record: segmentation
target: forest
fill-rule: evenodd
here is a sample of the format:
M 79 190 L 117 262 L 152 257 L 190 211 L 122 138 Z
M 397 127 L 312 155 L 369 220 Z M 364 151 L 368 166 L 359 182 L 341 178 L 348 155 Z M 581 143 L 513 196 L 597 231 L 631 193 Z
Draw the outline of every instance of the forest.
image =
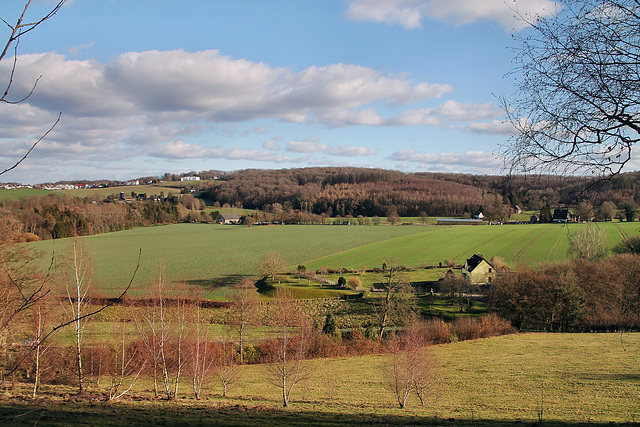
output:
M 552 208 L 560 206 L 577 206 L 581 202 L 588 202 L 594 206 L 599 206 L 605 201 L 610 201 L 621 207 L 626 204 L 636 205 L 640 198 L 637 173 L 621 174 L 610 179 L 597 181 L 580 177 L 540 176 L 493 176 L 433 173 L 406 173 L 388 170 L 355 168 L 303 168 L 276 170 L 243 170 L 221 175 L 221 184 L 202 190 L 201 197 L 209 203 L 241 205 L 245 208 L 269 211 L 278 208 L 331 216 L 386 216 L 395 211 L 400 216 L 418 216 L 423 211 L 429 216 L 461 216 L 471 214 L 494 202 L 527 210 L 538 210 L 548 203 Z
M 21 199 L 0 201 L 1 228 L 7 240 L 20 242 L 96 234 L 158 224 L 216 221 L 220 207 L 232 207 L 262 211 L 254 213 L 251 222 L 274 221 L 299 224 L 311 223 L 322 224 L 329 218 L 353 219 L 362 224 L 379 223 L 378 218 L 390 218 L 394 224 L 402 217 L 425 217 L 429 216 L 468 217 L 481 210 L 488 220 L 506 221 L 517 210 L 546 212 L 550 222 L 550 211 L 558 207 L 580 208 L 589 219 L 606 220 L 615 217 L 617 209 L 626 211 L 624 219 L 633 219 L 633 213 L 640 202 L 639 174 L 634 172 L 615 176 L 608 180 L 595 181 L 579 177 L 537 176 L 487 176 L 456 174 L 410 173 L 388 170 L 356 168 L 302 168 L 298 169 L 266 170 L 249 169 L 227 173 L 208 171 L 188 174 L 200 176 L 202 181 L 186 183 L 180 196 L 135 194 L 125 202 L 114 195 L 104 199 L 52 194 Z M 165 174 L 161 180 L 178 181 L 179 175 Z

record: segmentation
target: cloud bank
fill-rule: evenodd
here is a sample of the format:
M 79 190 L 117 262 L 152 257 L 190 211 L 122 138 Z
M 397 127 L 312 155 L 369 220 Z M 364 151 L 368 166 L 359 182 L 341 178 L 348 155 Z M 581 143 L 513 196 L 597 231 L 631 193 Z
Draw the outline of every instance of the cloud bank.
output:
M 516 2 L 501 0 L 397 0 L 393 1 L 383 0 L 350 0 L 346 13 L 347 18 L 356 21 L 365 21 L 385 23 L 391 25 L 399 25 L 409 30 L 421 28 L 423 20 L 430 19 L 448 23 L 457 26 L 461 26 L 483 21 L 493 21 L 499 23 L 505 30 L 518 29 L 524 26 L 522 21 L 517 18 L 518 14 L 525 16 L 547 16 L 557 9 L 558 4 L 551 0 L 523 0 Z

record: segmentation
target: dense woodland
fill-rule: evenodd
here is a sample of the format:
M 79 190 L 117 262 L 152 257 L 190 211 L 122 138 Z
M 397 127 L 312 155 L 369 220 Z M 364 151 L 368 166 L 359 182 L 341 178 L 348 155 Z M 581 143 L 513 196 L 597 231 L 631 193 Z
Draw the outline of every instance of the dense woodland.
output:
M 640 201 L 639 173 L 623 174 L 604 181 L 594 182 L 588 178 L 559 176 L 498 176 L 428 173 L 405 173 L 387 170 L 354 168 L 304 168 L 279 170 L 244 170 L 222 175 L 220 184 L 202 191 L 202 197 L 210 203 L 241 205 L 245 208 L 267 210 L 278 207 L 331 216 L 386 216 L 394 210 L 401 216 L 417 216 L 423 211 L 429 216 L 462 216 L 476 211 L 496 201 L 513 208 L 517 206 L 524 210 L 538 210 L 548 203 L 552 208 L 560 206 L 575 206 L 584 201 L 598 207 L 605 201 L 611 201 L 620 207 L 628 203 L 635 204 Z
M 216 171 L 189 173 L 202 177 L 201 181 L 185 182 L 185 194 L 175 197 L 136 195 L 126 203 L 116 197 L 101 199 L 77 198 L 55 194 L 0 202 L 0 227 L 6 240 L 21 241 L 88 235 L 158 224 L 214 221 L 218 215 L 216 211 L 207 213 L 203 210 L 206 206 L 243 208 L 261 210 L 250 221 L 276 221 L 288 223 L 326 223 L 328 218 L 352 218 L 361 224 L 375 224 L 380 217 L 456 216 L 469 217 L 480 209 L 488 220 L 507 220 L 517 209 L 546 212 L 550 222 L 550 211 L 558 206 L 580 208 L 590 217 L 603 220 L 613 217 L 612 211 L 618 209 L 633 212 L 640 202 L 639 173 L 622 174 L 605 181 L 594 182 L 585 178 L 552 176 L 520 177 L 422 173 L 409 174 L 397 171 L 359 168 L 305 168 L 276 170 L 245 170 L 222 174 Z M 161 180 L 179 180 L 181 176 L 165 174 Z M 602 207 L 606 202 L 609 206 L 608 213 Z

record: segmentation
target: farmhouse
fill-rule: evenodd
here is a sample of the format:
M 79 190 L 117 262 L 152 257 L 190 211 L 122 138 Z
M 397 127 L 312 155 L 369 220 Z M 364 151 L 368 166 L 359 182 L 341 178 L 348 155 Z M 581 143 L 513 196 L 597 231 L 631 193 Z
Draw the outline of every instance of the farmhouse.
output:
M 478 225 L 483 224 L 483 220 L 479 219 L 472 219 L 450 218 L 437 218 L 436 222 L 438 226 L 439 225 Z
M 568 209 L 555 209 L 552 218 L 553 222 L 561 223 L 565 223 L 569 222 L 574 221 L 574 217 Z
M 485 285 L 490 284 L 495 277 L 496 273 L 495 268 L 479 254 L 475 254 L 470 258 L 466 260 L 462 270 L 463 277 L 465 277 L 471 284 L 478 285 Z
M 478 210 L 473 216 L 474 219 L 484 219 L 485 216 L 481 210 Z
M 220 216 L 217 221 L 218 223 L 225 224 L 238 224 L 240 221 L 240 216 L 236 214 L 223 214 L 225 215 L 220 215 Z

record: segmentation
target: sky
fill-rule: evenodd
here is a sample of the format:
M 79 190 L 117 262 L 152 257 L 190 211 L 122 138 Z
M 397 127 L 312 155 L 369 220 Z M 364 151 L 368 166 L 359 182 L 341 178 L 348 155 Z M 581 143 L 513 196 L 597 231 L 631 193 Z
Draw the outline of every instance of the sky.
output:
M 204 170 L 278 169 L 323 166 L 347 166 L 391 169 L 409 172 L 450 172 L 497 175 L 505 171 L 499 152 L 513 129 L 505 121 L 499 98 L 513 93 L 513 76 L 506 76 L 513 67 L 514 32 L 528 31 L 514 14 L 553 14 L 559 6 L 548 0 L 394 0 L 70 0 L 54 17 L 20 39 L 16 69 L 8 99 L 21 100 L 38 82 L 31 96 L 20 104 L 0 104 L 0 169 L 13 165 L 53 124 L 61 112 L 61 120 L 20 166 L 0 177 L 3 182 L 36 183 L 83 179 L 127 179 Z M 0 17 L 12 24 L 24 8 L 25 0 L 1 0 Z M 52 0 L 33 0 L 26 16 L 33 21 L 53 6 Z M 0 61 L 0 82 L 8 83 L 13 57 Z M 10 32 L 5 25 L 0 36 L 6 41 Z

